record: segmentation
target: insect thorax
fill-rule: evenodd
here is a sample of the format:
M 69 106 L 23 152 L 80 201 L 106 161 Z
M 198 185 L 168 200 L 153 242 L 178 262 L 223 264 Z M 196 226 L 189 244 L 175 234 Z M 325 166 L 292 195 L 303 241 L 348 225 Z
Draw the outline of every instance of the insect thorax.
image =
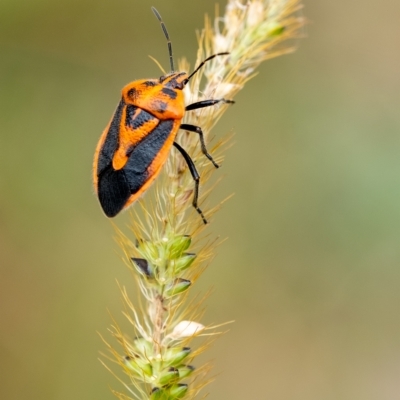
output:
M 161 120 L 172 119 L 182 119 L 185 111 L 185 106 L 184 95 L 182 90 L 184 86 L 187 75 L 184 71 L 180 73 L 172 73 L 157 79 L 140 80 L 132 82 L 123 88 L 122 93 L 122 97 L 126 104 L 131 104 L 149 112 L 157 118 Z

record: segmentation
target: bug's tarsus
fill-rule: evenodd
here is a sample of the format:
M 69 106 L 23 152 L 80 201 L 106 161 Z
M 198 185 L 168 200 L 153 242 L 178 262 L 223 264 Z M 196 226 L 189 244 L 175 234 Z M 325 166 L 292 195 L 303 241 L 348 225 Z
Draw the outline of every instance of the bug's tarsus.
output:
M 194 195 L 192 204 L 201 217 L 205 225 L 206 223 L 207 225 L 207 220 L 206 220 L 202 211 L 198 206 L 199 184 L 200 180 L 200 176 L 197 171 L 195 165 L 193 161 L 189 155 L 178 143 L 174 142 L 174 146 L 181 154 L 185 160 L 188 166 L 190 172 L 195 182 Z
M 183 84 L 186 85 L 193 76 L 202 68 L 205 63 L 209 61 L 218 56 L 228 55 L 231 53 L 227 52 L 220 52 L 222 53 L 217 53 L 212 55 L 208 57 L 200 63 L 198 67 L 183 81 Z
M 203 130 L 199 127 L 194 125 L 188 124 L 181 124 L 180 129 L 182 129 L 191 132 L 198 133 L 200 141 L 202 153 L 211 161 L 215 168 L 219 168 L 219 166 L 208 152 L 205 144 Z
M 159 21 L 161 25 L 163 32 L 167 40 L 170 63 L 171 71 L 172 73 L 174 70 L 174 63 L 173 58 L 172 45 L 168 32 L 159 12 L 153 7 L 151 7 L 152 10 L 156 17 Z

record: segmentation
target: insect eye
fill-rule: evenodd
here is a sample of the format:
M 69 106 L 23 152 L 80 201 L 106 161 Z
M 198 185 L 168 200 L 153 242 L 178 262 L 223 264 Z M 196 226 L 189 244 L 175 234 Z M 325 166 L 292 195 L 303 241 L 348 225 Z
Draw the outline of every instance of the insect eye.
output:
M 159 78 L 159 82 L 162 83 L 166 78 L 166 76 L 162 76 Z

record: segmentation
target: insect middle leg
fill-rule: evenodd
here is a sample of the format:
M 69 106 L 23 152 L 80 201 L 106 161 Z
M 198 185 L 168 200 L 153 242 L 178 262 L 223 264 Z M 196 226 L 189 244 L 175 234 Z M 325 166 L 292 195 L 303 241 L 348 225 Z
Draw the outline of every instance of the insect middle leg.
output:
M 205 225 L 206 223 L 207 225 L 207 220 L 206 220 L 202 211 L 198 206 L 199 184 L 200 180 L 200 176 L 196 169 L 195 165 L 193 161 L 190 157 L 189 155 L 178 143 L 174 142 L 173 144 L 181 154 L 185 160 L 188 166 L 190 172 L 195 182 L 194 195 L 192 204 L 201 217 Z
M 208 152 L 205 144 L 203 130 L 199 127 L 194 125 L 188 124 L 181 124 L 179 129 L 185 130 L 191 132 L 198 133 L 200 141 L 202 153 L 212 162 L 215 167 L 215 168 L 219 168 L 219 166 Z

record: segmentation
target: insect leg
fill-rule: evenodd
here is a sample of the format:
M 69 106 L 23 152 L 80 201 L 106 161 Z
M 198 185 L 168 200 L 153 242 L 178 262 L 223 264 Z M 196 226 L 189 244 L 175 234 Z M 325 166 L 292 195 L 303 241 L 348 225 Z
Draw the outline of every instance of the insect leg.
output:
M 194 195 L 192 204 L 193 206 L 200 215 L 205 225 L 206 223 L 207 225 L 207 221 L 205 218 L 203 213 L 199 207 L 198 206 L 198 202 L 199 186 L 200 176 L 197 171 L 193 161 L 188 154 L 178 143 L 174 142 L 174 145 L 178 150 L 181 154 L 185 160 L 188 166 L 190 172 L 195 182 Z
M 232 100 L 228 100 L 221 98 L 223 99 L 213 99 L 205 100 L 193 103 L 187 106 L 186 106 L 185 110 L 188 111 L 202 108 L 212 106 L 220 102 L 222 102 L 228 104 L 232 104 L 236 103 Z
M 219 168 L 219 166 L 208 152 L 205 145 L 204 136 L 203 132 L 201 128 L 197 126 L 189 124 L 181 124 L 179 129 L 185 130 L 190 132 L 194 132 L 199 134 L 200 141 L 202 153 L 212 162 L 215 167 L 215 168 Z

